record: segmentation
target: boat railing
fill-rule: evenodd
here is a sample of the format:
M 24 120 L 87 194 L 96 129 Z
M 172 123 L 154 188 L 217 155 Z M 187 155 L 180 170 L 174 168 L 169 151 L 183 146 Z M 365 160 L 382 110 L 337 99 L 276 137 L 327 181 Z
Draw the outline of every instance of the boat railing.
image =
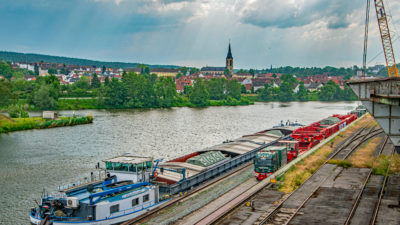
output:
M 83 180 L 75 182 L 75 183 L 68 184 L 66 185 L 58 186 L 58 190 L 60 191 L 64 191 L 69 189 L 77 187 L 91 183 L 102 181 L 102 179 L 106 176 L 102 177 L 100 173 L 98 176 L 93 175 L 90 179 L 88 177 L 84 177 Z
M 127 209 L 117 212 L 110 214 L 109 218 L 120 216 L 127 215 L 125 214 L 130 214 L 136 212 L 150 207 L 155 204 L 155 201 L 150 201 L 143 204 Z

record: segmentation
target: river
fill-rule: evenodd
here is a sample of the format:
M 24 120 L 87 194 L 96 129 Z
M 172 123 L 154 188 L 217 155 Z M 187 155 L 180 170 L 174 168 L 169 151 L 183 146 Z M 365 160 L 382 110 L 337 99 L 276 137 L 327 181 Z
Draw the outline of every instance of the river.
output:
M 55 191 L 59 185 L 71 183 L 88 176 L 94 169 L 95 164 L 106 158 L 129 152 L 139 156 L 151 156 L 158 158 L 171 159 L 200 149 L 218 144 L 227 139 L 231 139 L 266 129 L 278 124 L 282 120 L 297 120 L 301 123 L 308 124 L 334 114 L 346 113 L 358 105 L 358 102 L 338 102 L 334 103 L 312 102 L 298 103 L 300 102 L 284 103 L 272 102 L 274 103 L 258 103 L 249 106 L 194 108 L 183 108 L 135 110 L 87 110 L 75 111 L 79 115 L 85 115 L 90 112 L 94 117 L 94 124 L 39 130 L 23 131 L 0 135 L 0 204 L 0 224 L 29 224 L 29 208 L 35 205 L 34 200 L 38 200 L 44 188 L 49 191 Z M 67 116 L 72 115 L 73 111 L 61 111 L 60 115 Z

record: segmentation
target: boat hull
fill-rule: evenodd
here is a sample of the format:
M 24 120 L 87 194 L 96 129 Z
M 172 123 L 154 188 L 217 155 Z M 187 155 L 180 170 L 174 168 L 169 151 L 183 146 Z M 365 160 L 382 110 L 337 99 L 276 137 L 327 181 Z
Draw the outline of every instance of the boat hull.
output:
M 129 220 L 137 217 L 165 203 L 167 201 L 164 201 L 159 203 L 139 211 L 128 214 L 123 215 L 116 217 L 112 217 L 107 219 L 90 221 L 52 221 L 51 225 L 63 225 L 67 224 L 82 225 L 104 225 L 117 224 L 128 221 Z M 37 218 L 32 215 L 30 215 L 30 221 L 32 225 L 39 225 L 42 221 L 41 219 Z

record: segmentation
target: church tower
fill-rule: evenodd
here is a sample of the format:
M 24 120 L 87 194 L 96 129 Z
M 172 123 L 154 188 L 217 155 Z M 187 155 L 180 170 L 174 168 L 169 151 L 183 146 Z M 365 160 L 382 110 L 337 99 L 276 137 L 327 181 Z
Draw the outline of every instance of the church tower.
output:
M 229 41 L 229 46 L 227 55 L 226 60 L 226 67 L 231 73 L 232 75 L 233 73 L 233 59 L 231 51 L 231 46 Z

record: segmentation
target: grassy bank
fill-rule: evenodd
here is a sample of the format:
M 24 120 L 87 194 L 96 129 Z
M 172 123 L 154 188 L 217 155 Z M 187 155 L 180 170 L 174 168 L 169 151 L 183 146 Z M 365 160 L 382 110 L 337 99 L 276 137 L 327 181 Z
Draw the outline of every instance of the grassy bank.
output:
M 98 99 L 92 98 L 94 99 L 58 99 L 58 105 L 57 110 L 70 110 L 91 109 L 114 109 L 114 107 L 99 103 Z M 247 105 L 251 105 L 255 102 L 250 100 L 246 97 L 243 97 L 239 100 L 235 100 L 237 99 L 230 98 L 223 100 L 209 100 L 206 105 L 200 107 L 215 106 L 232 106 Z M 172 103 L 171 107 L 199 107 L 192 104 L 187 98 L 183 97 L 179 97 Z M 147 108 L 163 108 L 161 107 L 153 106 Z M 127 109 L 127 107 L 121 107 L 118 109 Z
M 3 115 L 0 115 L 0 133 L 6 133 L 16 131 L 26 130 L 33 129 L 41 129 L 57 127 L 70 126 L 92 123 L 94 117 L 90 116 L 73 118 L 74 117 L 63 117 L 57 120 L 45 120 L 41 118 L 19 118 L 11 119 Z

